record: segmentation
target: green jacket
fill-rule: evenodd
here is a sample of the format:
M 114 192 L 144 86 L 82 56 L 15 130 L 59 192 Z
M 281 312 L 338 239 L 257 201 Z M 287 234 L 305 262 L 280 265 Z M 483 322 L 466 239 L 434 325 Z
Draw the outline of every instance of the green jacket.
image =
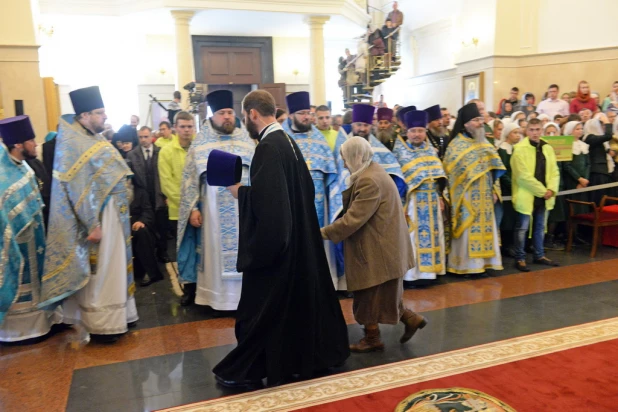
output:
M 162 193 L 166 196 L 170 220 L 178 220 L 178 212 L 180 199 L 182 176 L 184 166 L 187 152 L 180 144 L 178 139 L 174 139 L 159 151 L 158 166 L 160 184 Z
M 560 174 L 553 148 L 548 144 L 542 145 L 542 151 L 546 159 L 546 187 L 534 177 L 536 164 L 536 149 L 530 142 L 527 136 L 514 146 L 513 154 L 510 160 L 510 164 L 512 171 L 512 187 L 513 205 L 516 211 L 525 215 L 531 215 L 533 211 L 535 197 L 543 197 L 548 189 L 558 194 L 560 181 Z M 546 201 L 546 211 L 554 209 L 555 200 L 555 196 Z

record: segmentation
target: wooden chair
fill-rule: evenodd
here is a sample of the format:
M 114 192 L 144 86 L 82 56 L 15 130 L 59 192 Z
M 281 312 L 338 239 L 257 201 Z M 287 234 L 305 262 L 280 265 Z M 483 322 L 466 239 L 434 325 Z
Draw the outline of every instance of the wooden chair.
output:
M 618 198 L 605 195 L 602 199 L 599 207 L 593 202 L 589 202 L 567 199 L 569 206 L 568 233 L 568 240 L 566 250 L 568 252 L 572 251 L 573 238 L 576 232 L 578 225 L 583 225 L 593 227 L 593 242 L 590 256 L 594 258 L 596 255 L 598 245 L 602 238 L 602 231 L 604 227 L 613 226 L 618 226 L 618 204 L 606 206 L 607 201 L 618 202 Z M 584 214 L 575 214 L 574 205 L 584 205 L 589 207 L 592 212 Z

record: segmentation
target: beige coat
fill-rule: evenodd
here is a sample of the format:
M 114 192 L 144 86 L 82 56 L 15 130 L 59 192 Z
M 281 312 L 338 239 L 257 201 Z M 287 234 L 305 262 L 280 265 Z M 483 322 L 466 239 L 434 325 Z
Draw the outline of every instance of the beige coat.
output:
M 346 279 L 349 292 L 369 288 L 397 278 L 402 278 L 406 272 L 414 266 L 413 251 L 402 205 L 396 185 L 381 165 L 372 162 L 350 188 L 343 192 L 344 216 L 322 230 L 329 239 L 336 243 L 344 241 L 344 256 Z

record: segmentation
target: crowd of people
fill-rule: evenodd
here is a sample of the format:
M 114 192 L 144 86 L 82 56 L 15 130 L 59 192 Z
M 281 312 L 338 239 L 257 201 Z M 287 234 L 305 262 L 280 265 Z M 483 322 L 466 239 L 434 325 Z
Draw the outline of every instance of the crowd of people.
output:
M 245 96 L 242 113 L 235 113 L 231 91 L 214 91 L 205 97 L 212 114 L 197 131 L 194 116 L 175 107 L 173 122 L 162 121 L 156 130 L 140 125 L 136 115 L 115 134 L 106 125 L 105 107 L 97 86 L 70 92 L 75 114 L 61 116 L 57 132 L 47 136 L 38 161 L 35 135 L 28 115 L 0 120 L 2 187 L 0 222 L 4 282 L 0 284 L 0 342 L 12 342 L 45 336 L 54 324 L 81 324 L 97 342 L 114 343 L 139 319 L 134 296 L 136 282 L 142 288 L 165 278 L 159 264 L 175 260 L 183 293 L 181 305 L 204 305 L 220 311 L 235 311 L 238 346 L 214 370 L 221 385 L 247 387 L 266 377 L 276 383 L 295 373 L 304 377 L 344 361 L 350 353 L 383 350 L 378 324 L 404 324 L 403 344 L 429 321 L 403 306 L 402 294 L 404 286 L 428 285 L 447 272 L 461 276 L 503 270 L 503 255 L 510 255 L 517 270 L 529 271 L 527 254 L 532 253 L 534 265 L 558 266 L 544 254 L 546 248 L 557 249 L 567 207 L 560 191 L 614 183 L 618 121 L 610 120 L 618 108 L 618 81 L 608 98 L 597 104 L 586 82 L 580 82 L 577 95 L 568 103 L 558 99 L 559 86 L 550 84 L 546 99 L 537 106 L 528 92 L 520 103 L 516 87 L 497 113 L 486 112 L 484 102 L 474 99 L 459 109 L 455 118 L 440 104 L 421 110 L 414 106 L 389 108 L 382 98 L 376 105 L 357 104 L 347 112 L 334 116 L 327 105 L 312 105 L 309 92 L 297 92 L 286 96 L 286 109 L 276 108 L 271 94 L 258 90 Z M 353 315 L 366 332 L 360 342 L 350 345 L 336 291 L 354 298 Z M 572 160 L 557 160 L 552 144 L 542 136 L 573 135 Z M 615 189 L 603 189 L 572 194 L 570 198 L 597 202 Z M 232 182 L 220 171 L 229 160 L 239 172 Z M 173 238 L 176 253 L 167 253 Z

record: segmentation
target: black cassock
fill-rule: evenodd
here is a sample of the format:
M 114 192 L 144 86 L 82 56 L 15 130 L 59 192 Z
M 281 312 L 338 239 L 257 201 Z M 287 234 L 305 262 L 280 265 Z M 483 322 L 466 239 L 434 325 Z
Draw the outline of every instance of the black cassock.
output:
M 270 385 L 296 374 L 309 379 L 317 372 L 343 363 L 349 356 L 347 328 L 330 275 L 314 204 L 315 188 L 309 171 L 297 145 L 280 127 L 270 125 L 276 130 L 262 137 L 255 151 L 250 172 L 251 186 L 239 189 L 239 246 L 237 270 L 243 273 L 241 297 L 237 312 L 235 329 L 238 346 L 215 367 L 213 372 L 225 380 L 241 381 L 267 378 Z

